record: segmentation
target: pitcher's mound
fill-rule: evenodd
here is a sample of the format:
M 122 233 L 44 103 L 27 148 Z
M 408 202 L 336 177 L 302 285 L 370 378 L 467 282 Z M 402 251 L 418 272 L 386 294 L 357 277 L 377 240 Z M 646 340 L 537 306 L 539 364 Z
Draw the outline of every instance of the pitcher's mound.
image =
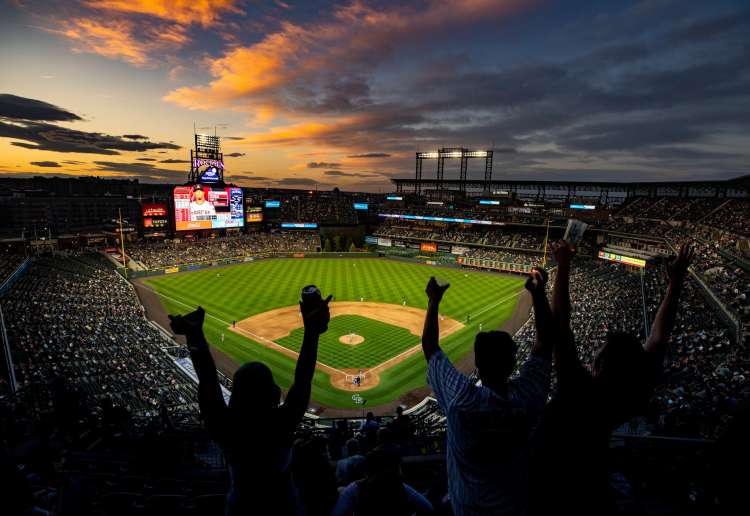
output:
M 364 337 L 356 334 L 348 334 L 340 337 L 339 342 L 349 345 L 355 345 L 360 344 L 365 341 Z

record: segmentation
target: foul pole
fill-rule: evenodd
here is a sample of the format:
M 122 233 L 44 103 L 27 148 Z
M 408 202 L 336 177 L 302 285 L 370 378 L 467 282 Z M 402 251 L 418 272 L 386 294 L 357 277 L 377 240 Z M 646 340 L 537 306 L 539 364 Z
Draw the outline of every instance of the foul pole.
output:
M 124 239 L 122 220 L 121 208 L 118 207 L 120 236 L 121 250 L 122 259 L 124 271 L 124 275 L 126 279 L 128 278 L 127 265 L 125 252 Z
M 543 262 L 542 266 L 546 268 L 547 260 L 548 241 L 549 237 L 549 229 L 550 221 L 549 217 L 547 218 L 546 233 L 543 247 L 544 249 Z

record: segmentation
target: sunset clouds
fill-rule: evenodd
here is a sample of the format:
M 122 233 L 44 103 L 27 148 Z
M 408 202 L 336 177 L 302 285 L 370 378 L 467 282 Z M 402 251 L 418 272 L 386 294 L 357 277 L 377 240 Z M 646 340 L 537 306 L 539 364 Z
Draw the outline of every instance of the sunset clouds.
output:
M 388 190 L 390 177 L 413 175 L 414 152 L 452 145 L 496 149 L 495 167 L 508 177 L 535 179 L 612 179 L 727 178 L 746 172 L 750 157 L 750 10 L 741 0 L 718 0 L 709 4 L 695 0 L 626 0 L 618 2 L 523 0 L 420 0 L 416 1 L 364 0 L 278 2 L 161 0 L 88 0 L 57 2 L 27 0 L 17 11 L 37 33 L 46 35 L 76 59 L 70 73 L 79 73 L 76 64 L 91 66 L 62 91 L 60 70 L 47 70 L 30 36 L 36 75 L 53 78 L 42 81 L 51 95 L 10 91 L 32 103 L 23 108 L 50 114 L 50 107 L 63 106 L 58 119 L 36 118 L 0 126 L 0 135 L 9 147 L 49 154 L 17 157 L 18 164 L 58 162 L 54 152 L 115 153 L 151 145 L 189 146 L 192 127 L 218 127 L 229 159 L 228 176 L 237 169 L 238 178 L 253 185 L 310 184 Z M 118 74 L 119 83 L 129 86 L 108 104 L 102 100 L 113 92 L 98 89 L 98 70 Z M 155 156 L 134 157 L 122 172 L 151 179 L 169 176 L 143 162 Z M 116 162 L 92 162 L 81 156 L 71 156 L 97 170 L 115 174 Z M 158 162 L 179 164 L 186 156 L 163 146 Z M 155 142 L 111 135 L 137 132 L 152 135 Z M 127 128 L 111 112 L 127 104 Z M 80 105 L 56 100 L 75 98 L 80 87 Z

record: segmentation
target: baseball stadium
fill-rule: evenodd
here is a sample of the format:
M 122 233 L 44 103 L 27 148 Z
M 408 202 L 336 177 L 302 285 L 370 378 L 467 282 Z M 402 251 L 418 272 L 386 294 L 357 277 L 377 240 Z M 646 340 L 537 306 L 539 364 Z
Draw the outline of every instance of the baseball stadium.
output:
M 616 1 L 484 0 L 13 0 L 2 3 L 0 116 L 0 516 L 690 516 L 746 514 L 750 456 L 750 4 L 747 0 L 620 0 Z

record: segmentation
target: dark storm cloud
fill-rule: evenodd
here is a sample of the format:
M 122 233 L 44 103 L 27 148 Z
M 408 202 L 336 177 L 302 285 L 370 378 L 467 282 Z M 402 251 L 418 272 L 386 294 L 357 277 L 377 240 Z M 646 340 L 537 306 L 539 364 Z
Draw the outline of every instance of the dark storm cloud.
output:
M 189 160 L 175 159 L 164 159 L 166 160 L 161 160 L 158 162 L 163 163 L 170 163 L 174 164 L 179 163 L 190 163 L 190 161 Z
M 234 153 L 225 154 L 225 156 L 230 157 L 240 157 L 245 156 L 245 153 L 236 152 L 232 152 Z
M 40 121 L 75 121 L 82 120 L 78 115 L 48 103 L 38 100 L 21 97 L 10 94 L 0 94 L 0 117 L 14 119 Z
M 157 159 L 153 158 L 143 157 L 145 158 L 137 158 L 138 161 L 143 161 L 150 162 L 157 161 Z
M 392 155 L 388 153 L 375 152 L 372 152 L 368 153 L 363 153 L 346 156 L 349 158 L 387 158 L 392 156 Z
M 59 126 L 48 122 L 53 121 L 73 121 L 82 120 L 79 116 L 45 102 L 2 93 L 0 97 L 0 137 L 13 139 L 12 145 L 24 148 L 67 153 L 82 153 L 108 155 L 116 155 L 123 151 L 143 151 L 155 149 L 179 149 L 180 146 L 170 143 L 150 142 L 147 137 L 140 135 L 113 136 L 101 133 L 80 131 Z
M 82 153 L 108 155 L 115 155 L 123 151 L 143 151 L 162 148 L 167 149 L 177 149 L 181 147 L 172 143 L 154 142 L 139 140 L 127 140 L 120 137 L 99 133 L 79 131 L 42 122 L 32 122 L 16 120 L 10 121 L 6 120 L 0 120 L 0 137 L 23 141 L 22 142 L 12 141 L 12 145 L 30 149 L 69 153 Z
M 661 2 L 659 6 L 643 4 L 593 19 L 587 17 L 577 30 L 576 41 L 586 41 L 563 58 L 554 53 L 509 64 L 485 63 L 479 65 L 469 58 L 451 66 L 439 66 L 439 60 L 426 56 L 423 66 L 413 67 L 409 75 L 379 92 L 358 85 L 360 71 L 350 71 L 355 80 L 339 82 L 310 91 L 301 90 L 293 108 L 312 113 L 338 114 L 340 106 L 356 106 L 356 114 L 315 133 L 302 136 L 298 141 L 355 149 L 367 149 L 376 140 L 383 153 L 352 153 L 349 158 L 378 157 L 396 152 L 405 157 L 388 163 L 405 170 L 401 173 L 388 171 L 383 174 L 410 176 L 411 152 L 459 144 L 476 148 L 495 147 L 495 159 L 523 171 L 535 171 L 545 163 L 548 168 L 566 160 L 569 165 L 630 159 L 647 175 L 663 165 L 665 174 L 677 177 L 694 173 L 681 165 L 700 167 L 704 176 L 731 160 L 741 160 L 741 150 L 720 145 L 709 152 L 685 145 L 706 145 L 720 137 L 746 141 L 750 123 L 750 32 L 750 12 L 746 9 L 718 16 L 698 4 L 682 9 L 682 3 Z M 539 144 L 556 148 L 554 155 L 522 152 L 519 147 Z M 308 100 L 331 98 L 347 90 L 347 84 L 353 92 L 348 100 L 332 107 L 328 102 Z M 336 169 L 322 162 L 317 168 Z M 674 17 L 661 16 L 673 10 Z
M 341 163 L 333 162 L 308 162 L 306 167 L 310 169 L 327 168 L 339 168 L 343 165 Z
M 730 13 L 722 16 L 705 19 L 696 20 L 669 33 L 668 38 L 675 42 L 691 44 L 713 39 L 727 32 L 735 30 L 748 30 L 748 25 L 750 25 L 750 10 L 746 10 L 738 13 Z
M 40 167 L 57 168 L 62 166 L 57 162 L 53 161 L 52 161 L 33 161 L 29 164 L 34 165 Z

